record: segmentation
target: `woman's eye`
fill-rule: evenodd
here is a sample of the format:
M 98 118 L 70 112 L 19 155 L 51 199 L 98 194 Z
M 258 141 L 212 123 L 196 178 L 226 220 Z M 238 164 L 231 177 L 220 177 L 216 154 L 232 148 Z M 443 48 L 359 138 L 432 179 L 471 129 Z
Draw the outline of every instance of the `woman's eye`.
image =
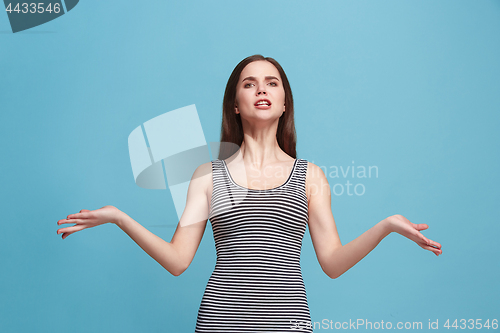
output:
M 249 88 L 255 85 L 252 83 L 247 83 L 242 87 L 247 88 Z M 279 85 L 275 82 L 269 82 L 268 84 L 272 86 L 277 86 Z

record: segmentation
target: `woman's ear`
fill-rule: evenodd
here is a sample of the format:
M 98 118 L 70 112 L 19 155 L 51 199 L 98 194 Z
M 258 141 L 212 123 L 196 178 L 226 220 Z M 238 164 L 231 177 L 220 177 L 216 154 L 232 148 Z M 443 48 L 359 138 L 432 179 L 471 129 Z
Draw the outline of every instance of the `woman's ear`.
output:
M 235 110 L 236 112 L 234 113 L 239 114 L 239 111 L 237 106 L 235 103 Z

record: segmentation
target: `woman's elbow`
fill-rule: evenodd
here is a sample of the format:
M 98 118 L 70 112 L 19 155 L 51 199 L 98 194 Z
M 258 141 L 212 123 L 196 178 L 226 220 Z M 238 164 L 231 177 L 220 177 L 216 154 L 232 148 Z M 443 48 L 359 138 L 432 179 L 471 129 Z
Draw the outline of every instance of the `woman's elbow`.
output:
M 329 273 L 325 272 L 325 273 L 329 278 L 333 279 L 337 279 L 340 275 L 335 273 Z
M 166 270 L 174 276 L 179 276 L 184 272 L 185 272 L 189 265 L 190 264 L 184 265 L 186 264 L 180 264 L 173 267 L 165 267 L 165 265 L 162 265 Z
M 337 266 L 330 264 L 331 265 L 325 264 L 322 265 L 320 262 L 320 265 L 323 271 L 328 277 L 332 279 L 336 279 L 341 276 L 344 272 L 343 272 L 336 267 Z
M 187 270 L 191 263 L 191 261 L 187 262 L 186 262 L 180 265 L 174 275 L 175 276 L 179 276 Z
M 173 270 L 169 271 L 172 275 L 177 277 L 181 275 L 183 272 L 184 271 L 178 270 Z
M 341 274 L 339 274 L 334 270 L 330 268 L 331 269 L 326 269 L 322 266 L 321 266 L 323 271 L 329 278 L 334 279 L 338 278 Z

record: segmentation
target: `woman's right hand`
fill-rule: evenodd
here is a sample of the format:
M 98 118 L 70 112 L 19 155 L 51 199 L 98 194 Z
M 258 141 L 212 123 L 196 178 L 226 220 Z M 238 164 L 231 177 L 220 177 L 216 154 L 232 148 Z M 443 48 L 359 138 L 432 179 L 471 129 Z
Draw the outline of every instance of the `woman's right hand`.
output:
M 62 239 L 64 239 L 71 234 L 78 231 L 88 228 L 94 227 L 102 224 L 109 223 L 116 223 L 119 219 L 121 214 L 125 214 L 115 207 L 107 205 L 99 209 L 93 211 L 82 209 L 79 213 L 67 215 L 69 216 L 65 219 L 57 221 L 58 225 L 70 223 L 76 223 L 75 225 L 63 228 L 57 229 L 57 234 L 62 234 Z

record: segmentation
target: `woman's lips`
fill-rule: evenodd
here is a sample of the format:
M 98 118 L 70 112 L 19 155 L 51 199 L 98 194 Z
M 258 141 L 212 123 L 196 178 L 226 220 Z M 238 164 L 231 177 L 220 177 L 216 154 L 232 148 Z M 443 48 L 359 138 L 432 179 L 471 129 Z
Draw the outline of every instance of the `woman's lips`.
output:
M 253 105 L 259 109 L 269 109 L 271 106 L 271 102 L 267 99 L 260 99 Z

